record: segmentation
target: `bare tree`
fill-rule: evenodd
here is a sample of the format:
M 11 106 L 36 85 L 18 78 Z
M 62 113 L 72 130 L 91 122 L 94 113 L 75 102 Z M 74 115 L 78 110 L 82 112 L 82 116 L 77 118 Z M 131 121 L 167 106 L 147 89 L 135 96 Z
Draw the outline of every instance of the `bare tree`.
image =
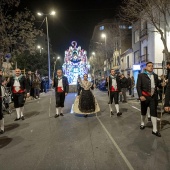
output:
M 35 50 L 36 35 L 37 36 L 43 33 L 41 31 L 37 29 L 36 29 L 34 24 L 35 18 L 31 12 L 27 9 L 25 9 L 21 11 L 20 12 L 18 8 L 20 1 L 18 0 L 1 0 L 0 3 L 0 40 L 1 52 L 4 56 L 6 53 L 10 53 L 14 56 L 15 55 L 22 54 L 22 53 L 27 51 L 27 53 L 33 54 Z
M 146 21 L 152 25 L 154 29 L 154 30 L 151 31 L 155 31 L 160 34 L 162 42 L 164 46 L 164 51 L 167 60 L 170 60 L 170 53 L 168 49 L 166 38 L 166 27 L 169 26 L 168 20 L 170 17 L 170 1 L 168 0 L 124 0 L 124 5 L 122 5 L 120 14 L 121 18 L 129 22 L 133 23 L 139 20 L 140 21 Z

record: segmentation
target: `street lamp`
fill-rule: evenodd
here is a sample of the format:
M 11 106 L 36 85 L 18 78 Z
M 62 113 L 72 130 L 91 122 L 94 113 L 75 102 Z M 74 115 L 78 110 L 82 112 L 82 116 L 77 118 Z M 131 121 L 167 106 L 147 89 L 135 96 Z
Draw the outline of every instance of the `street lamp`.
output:
M 41 53 L 43 48 L 39 45 L 37 45 L 37 47 L 40 51 L 40 55 Z
M 57 13 L 54 11 L 52 11 L 48 14 L 46 14 L 39 12 L 36 14 L 40 16 L 45 16 L 46 24 L 47 36 L 47 40 L 48 50 L 47 48 L 48 52 L 48 84 L 50 88 L 51 73 L 49 72 L 51 72 L 50 65 L 50 53 L 49 40 L 49 36 L 48 25 L 48 21 L 47 16 L 52 15 L 53 16 Z

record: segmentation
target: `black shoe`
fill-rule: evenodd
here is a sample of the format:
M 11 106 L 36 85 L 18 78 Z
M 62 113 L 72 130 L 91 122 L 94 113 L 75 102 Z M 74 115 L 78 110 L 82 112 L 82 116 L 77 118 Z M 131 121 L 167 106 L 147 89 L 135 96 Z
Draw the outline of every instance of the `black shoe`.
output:
M 148 121 L 151 121 L 151 117 L 148 117 Z
M 22 116 L 21 119 L 24 120 L 25 120 L 24 116 Z
M 17 121 L 21 119 L 20 118 L 17 118 L 13 121 Z
M 152 130 L 152 134 L 158 137 L 161 137 L 161 134 L 157 131 L 158 132 L 153 132 Z
M 3 134 L 4 132 L 4 130 L 0 130 L 0 134 Z
M 60 113 L 60 116 L 64 116 L 64 114 L 62 113 Z
M 119 112 L 118 111 L 117 116 L 121 116 L 122 114 L 123 113 Z
M 54 117 L 56 118 L 60 116 L 58 115 L 57 113 Z
M 113 115 L 114 115 L 113 111 L 111 111 L 110 114 Z
M 146 128 L 145 127 L 144 125 L 140 125 L 140 129 L 142 130 Z
M 85 118 L 89 117 L 87 116 L 89 115 L 84 115 Z

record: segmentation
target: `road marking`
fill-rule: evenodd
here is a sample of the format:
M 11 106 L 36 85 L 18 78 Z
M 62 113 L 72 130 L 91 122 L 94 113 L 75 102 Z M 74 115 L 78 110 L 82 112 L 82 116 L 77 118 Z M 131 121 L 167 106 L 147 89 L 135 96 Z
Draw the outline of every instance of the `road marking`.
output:
M 139 111 L 141 111 L 141 110 L 134 106 L 130 106 L 132 107 Z
M 70 113 L 73 114 L 74 113 L 73 108 L 74 104 L 73 103 L 71 109 Z
M 134 169 L 131 164 L 121 150 L 113 138 L 104 125 L 98 117 L 99 116 L 96 116 L 99 122 L 108 136 L 112 142 L 119 153 L 121 157 L 122 157 L 129 169 L 130 170 L 134 170 Z

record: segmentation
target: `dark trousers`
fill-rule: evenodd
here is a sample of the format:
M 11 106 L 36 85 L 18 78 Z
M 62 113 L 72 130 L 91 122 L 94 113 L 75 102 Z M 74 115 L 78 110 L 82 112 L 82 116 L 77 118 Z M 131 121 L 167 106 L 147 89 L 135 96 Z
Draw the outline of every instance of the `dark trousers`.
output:
M 147 109 L 149 106 L 150 110 L 150 115 L 154 117 L 157 117 L 157 107 L 158 103 L 157 98 L 157 94 L 152 95 L 154 96 L 145 96 L 146 100 L 145 101 L 141 101 L 141 113 L 142 115 L 146 115 L 147 113 Z
M 34 88 L 34 97 L 35 99 L 37 95 L 39 99 L 40 95 L 39 88 Z
M 17 94 L 13 93 L 13 97 L 14 105 L 15 108 L 23 107 L 25 102 L 25 94 L 23 93 L 19 93 Z
M 119 96 L 119 92 L 115 91 L 116 92 L 110 92 L 110 100 L 109 104 L 112 104 L 113 102 L 113 98 L 116 105 L 117 103 L 118 105 Z
M 128 88 L 129 94 L 130 96 L 131 94 L 131 88 L 132 87 Z
M 64 107 L 65 96 L 65 92 L 57 92 L 55 93 L 56 101 L 56 107 Z

